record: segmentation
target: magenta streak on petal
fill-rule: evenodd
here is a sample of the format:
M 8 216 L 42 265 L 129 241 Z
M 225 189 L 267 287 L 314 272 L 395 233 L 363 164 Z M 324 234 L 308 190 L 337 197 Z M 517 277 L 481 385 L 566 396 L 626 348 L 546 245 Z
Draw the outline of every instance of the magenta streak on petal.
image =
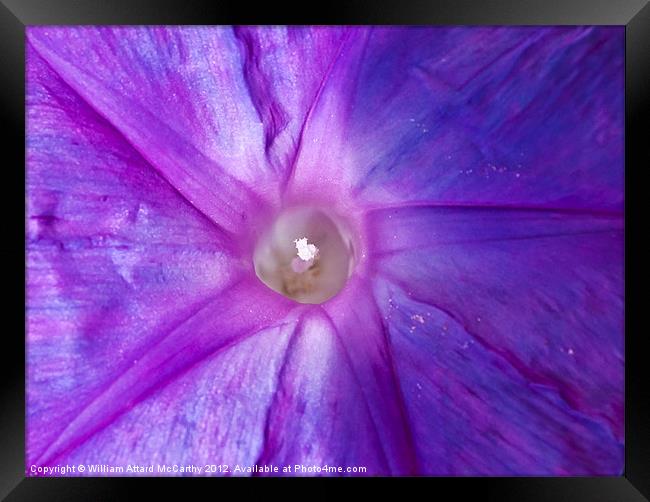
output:
M 488 340 L 474 332 L 465 324 L 463 319 L 459 317 L 453 312 L 445 310 L 445 308 L 436 305 L 428 304 L 446 315 L 451 320 L 452 320 L 485 349 L 498 355 L 510 366 L 533 388 L 541 388 L 550 389 L 557 393 L 564 403 L 570 407 L 576 405 L 570 393 L 558 387 L 556 379 L 536 372 L 532 370 L 525 364 L 513 353 L 499 347 L 491 345 Z M 616 424 L 612 423 L 597 417 L 588 417 L 594 422 L 599 423 L 601 427 L 606 428 Z M 422 300 L 411 294 L 410 297 L 413 302 L 419 302 L 425 304 Z M 571 408 L 584 417 L 588 416 L 578 408 Z M 404 284 L 399 286 L 404 290 Z
M 195 314 L 182 321 L 158 343 L 152 347 L 138 360 L 133 362 L 133 366 L 111 384 L 71 422 L 61 434 L 35 462 L 40 465 L 48 465 L 82 442 L 156 390 L 196 363 L 260 330 L 280 323 L 294 307 L 293 303 L 246 279 L 238 283 L 201 307 Z
M 414 455 L 414 440 L 411 434 L 409 421 L 397 379 L 391 346 L 386 337 L 385 326 L 371 292 L 373 287 L 370 281 L 354 275 L 342 293 L 322 305 L 333 325 L 337 335 L 347 354 L 357 383 L 367 402 L 384 450 L 393 474 L 407 475 L 417 473 L 417 461 Z
M 364 55 L 370 30 L 366 29 L 348 32 L 347 37 L 342 41 L 337 56 L 332 62 L 313 102 L 302 126 L 299 147 L 293 160 L 285 191 L 288 198 L 313 196 L 320 197 L 322 193 L 331 194 L 335 197 L 344 197 L 350 190 L 350 181 L 359 167 L 351 161 L 355 158 L 348 155 L 344 147 L 346 140 L 345 122 L 349 113 L 344 97 L 346 93 L 345 84 L 356 77 L 358 66 Z M 309 141 L 304 142 L 303 139 L 308 137 Z
M 330 328 L 340 344 L 343 356 L 347 365 L 350 369 L 354 382 L 358 387 L 364 402 L 366 411 L 370 419 L 373 431 L 381 448 L 382 463 L 388 471 L 391 462 L 387 456 L 384 441 L 378 429 L 376 420 L 373 414 L 373 409 L 366 394 L 367 391 L 362 384 L 356 371 L 354 362 L 342 337 L 332 319 L 321 306 L 322 313 L 330 324 Z M 398 465 L 399 462 L 392 462 Z
M 306 128 L 309 121 L 328 81 L 350 37 L 349 31 L 341 41 L 335 54 L 320 83 L 312 101 L 301 125 L 296 149 L 294 155 L 291 160 L 290 168 L 284 180 L 284 191 L 287 192 L 287 186 L 292 182 L 293 176 L 303 143 L 303 139 L 305 135 Z M 323 141 L 328 140 L 327 136 L 319 138 Z
M 448 209 L 461 209 L 463 208 L 481 210 L 517 211 L 534 212 L 541 212 L 563 214 L 585 215 L 597 217 L 609 217 L 622 218 L 623 212 L 617 209 L 612 210 L 595 208 L 567 207 L 548 205 L 514 204 L 500 203 L 496 204 L 447 202 L 441 201 L 415 200 L 417 201 L 410 201 L 390 203 L 370 204 L 364 204 L 364 209 L 366 213 L 396 210 L 400 209 L 431 208 L 437 208 L 443 210 Z

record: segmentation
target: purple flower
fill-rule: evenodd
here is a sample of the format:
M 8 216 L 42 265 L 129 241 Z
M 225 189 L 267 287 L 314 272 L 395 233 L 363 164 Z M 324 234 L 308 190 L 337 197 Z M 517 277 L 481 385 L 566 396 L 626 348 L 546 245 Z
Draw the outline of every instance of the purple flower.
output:
M 168 466 L 167 474 L 245 474 L 251 466 L 278 466 L 276 474 L 397 475 L 619 475 L 623 468 L 623 28 L 415 28 L 29 27 L 27 53 L 27 471 L 32 475 L 57 466 L 104 466 L 99 474 L 142 474 L 126 466 Z

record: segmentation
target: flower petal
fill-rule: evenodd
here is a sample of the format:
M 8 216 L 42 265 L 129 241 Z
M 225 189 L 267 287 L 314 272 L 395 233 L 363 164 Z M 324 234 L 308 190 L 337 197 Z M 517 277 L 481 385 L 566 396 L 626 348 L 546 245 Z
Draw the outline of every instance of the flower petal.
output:
M 302 320 L 290 343 L 278 381 L 278 390 L 268 414 L 265 446 L 257 464 L 320 466 L 326 465 L 344 468 L 364 467 L 357 474 L 376 475 L 417 474 L 414 448 L 393 369 L 393 363 L 379 314 L 366 281 L 354 275 L 351 281 L 341 293 L 319 307 L 309 307 L 302 316 Z
M 243 77 L 239 43 L 230 28 L 200 27 L 193 28 L 171 27 L 29 27 L 28 41 L 67 84 L 121 132 L 125 137 L 178 191 L 214 221 L 229 231 L 239 233 L 248 226 L 241 223 L 250 217 L 251 208 L 263 207 L 262 196 L 272 203 L 277 196 L 277 184 L 264 159 L 263 129 Z
M 263 27 L 235 27 L 235 34 L 244 46 L 244 76 L 254 105 L 264 125 L 265 153 L 270 164 L 286 179 L 291 173 L 296 154 L 302 139 L 303 126 L 327 77 L 327 72 L 336 59 L 346 35 L 346 29 L 338 27 L 280 27 L 267 26 Z
M 245 273 L 252 276 L 251 265 L 233 257 L 230 240 L 161 178 L 112 126 L 99 116 L 56 76 L 45 62 L 28 45 L 27 56 L 27 418 L 27 463 L 61 452 L 93 427 L 159 380 L 148 378 L 143 382 L 130 378 L 131 387 L 109 400 L 107 391 L 126 374 L 144 376 L 137 368 L 144 368 L 151 347 L 165 348 L 170 342 L 167 335 Z M 208 351 L 218 341 L 265 322 L 277 306 L 277 297 L 254 279 L 251 289 L 263 290 L 258 300 L 269 307 L 264 315 L 246 316 L 250 325 L 235 321 L 212 342 L 200 347 Z M 188 361 L 202 353 L 191 345 L 198 340 L 198 331 L 185 337 L 159 358 L 167 358 L 184 348 Z M 246 289 L 236 308 L 241 308 L 257 298 Z M 103 403 L 104 407 L 80 422 L 78 417 L 92 408 L 92 403 Z M 272 295 L 271 304 L 264 301 L 264 295 Z M 170 373 L 160 372 L 159 379 Z
M 453 317 L 434 307 L 414 300 L 397 287 L 379 280 L 375 292 L 390 319 L 388 329 L 418 455 L 420 473 L 432 475 L 571 475 L 622 475 L 624 452 L 622 440 L 614 437 L 609 427 L 601 420 L 569 405 L 554 382 L 541 382 L 512 363 L 512 358 L 496 349 Z M 576 364 L 590 364 L 576 353 Z
M 624 370 L 623 341 L 623 222 L 620 216 L 610 214 L 458 208 L 421 208 L 378 211 L 372 214 L 376 273 L 398 286 L 409 300 L 430 307 L 431 315 L 452 320 L 465 338 L 498 358 L 500 366 L 518 374 L 534 392 L 552 394 L 564 408 L 610 432 L 613 441 L 623 442 L 623 392 Z M 402 304 L 393 305 L 385 290 L 378 301 L 385 316 Z M 580 441 L 595 448 L 602 437 L 602 431 L 595 435 L 581 437 Z M 559 464 L 543 465 L 530 464 L 525 472 L 559 469 Z M 424 315 L 416 311 L 409 325 L 419 329 Z M 579 472 L 593 468 L 602 473 L 608 463 L 577 467 Z M 569 428 L 570 415 L 565 415 L 563 425 Z
M 204 466 L 210 465 L 221 466 L 217 472 L 201 471 L 200 475 L 241 475 L 247 472 L 236 472 L 236 466 L 247 468 L 254 464 L 263 446 L 266 415 L 275 393 L 278 376 L 289 339 L 295 328 L 295 323 L 284 326 L 265 329 L 236 344 L 228 346 L 199 362 L 131 408 L 113 422 L 100 430 L 66 456 L 67 463 L 91 465 L 101 463 L 125 468 L 129 465 Z M 181 471 L 159 473 L 156 466 L 153 475 L 185 475 Z M 152 473 L 124 472 L 118 475 L 152 475 Z M 86 475 L 97 475 L 87 471 Z
M 392 475 L 412 475 L 417 473 L 413 441 L 408 420 L 405 414 L 403 399 L 395 374 L 394 359 L 389 342 L 386 337 L 384 321 L 372 295 L 372 284 L 355 273 L 350 279 L 344 290 L 322 306 L 330 320 L 348 359 L 351 371 L 367 405 L 373 421 L 373 426 L 377 431 Z
M 336 187 L 345 193 L 350 185 L 358 198 L 372 205 L 426 202 L 519 206 L 586 207 L 621 210 L 623 179 L 623 29 L 618 27 L 498 28 L 457 28 L 384 28 L 352 34 L 330 76 L 306 127 L 305 141 L 295 168 L 295 192 L 307 190 L 316 193 Z
M 34 462 L 39 465 L 50 465 L 60 461 L 72 450 L 129 410 L 137 403 L 162 386 L 167 385 L 192 366 L 255 333 L 291 320 L 287 315 L 294 307 L 294 303 L 274 293 L 254 279 L 243 280 L 208 302 L 184 319 L 178 319 L 176 325 L 140 354 L 138 359 L 130 361 L 109 381 L 81 406 L 76 406 L 73 414 L 66 415 L 67 420 L 64 426 Z M 36 428 L 39 424 L 35 422 L 29 426 Z M 70 405 L 63 405 L 64 409 L 68 410 Z M 98 464 L 102 457 L 96 457 Z M 96 384 L 95 379 L 88 384 Z
M 340 341 L 327 318 L 315 307 L 305 315 L 289 346 L 278 382 L 278 387 L 267 420 L 264 449 L 256 464 L 322 466 L 326 465 L 343 468 L 364 467 L 368 470 L 361 474 L 380 474 L 389 472 L 389 461 L 382 447 L 382 439 L 374 425 L 372 413 L 346 356 Z M 321 476 L 328 473 L 314 473 Z

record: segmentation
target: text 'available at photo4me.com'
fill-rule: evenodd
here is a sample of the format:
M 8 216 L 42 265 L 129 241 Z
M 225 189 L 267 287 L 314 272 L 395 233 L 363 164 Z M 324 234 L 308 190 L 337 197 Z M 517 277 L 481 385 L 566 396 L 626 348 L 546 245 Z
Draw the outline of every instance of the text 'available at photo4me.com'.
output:
M 28 474 L 48 477 L 88 475 L 92 476 L 119 475 L 130 475 L 136 473 L 146 473 L 154 475 L 179 474 L 206 475 L 236 475 L 291 473 L 301 475 L 318 474 L 367 473 L 367 468 L 362 466 L 314 465 L 293 464 L 289 465 L 279 465 L 267 464 L 263 465 L 217 464 L 198 465 L 194 464 L 152 464 L 145 465 L 132 464 L 126 465 L 92 464 L 79 464 L 73 465 L 67 464 L 52 466 L 44 466 L 30 465 Z

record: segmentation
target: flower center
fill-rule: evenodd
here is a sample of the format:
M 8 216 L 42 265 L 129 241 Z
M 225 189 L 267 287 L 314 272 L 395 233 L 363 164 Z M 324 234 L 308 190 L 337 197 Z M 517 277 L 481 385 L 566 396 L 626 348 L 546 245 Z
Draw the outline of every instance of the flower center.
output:
M 277 217 L 269 229 L 259 239 L 255 248 L 253 259 L 256 273 L 259 279 L 270 288 L 300 303 L 318 304 L 326 301 L 338 293 L 345 285 L 354 265 L 354 250 L 350 234 L 340 219 L 333 215 L 329 215 L 322 209 L 301 207 L 285 210 Z

